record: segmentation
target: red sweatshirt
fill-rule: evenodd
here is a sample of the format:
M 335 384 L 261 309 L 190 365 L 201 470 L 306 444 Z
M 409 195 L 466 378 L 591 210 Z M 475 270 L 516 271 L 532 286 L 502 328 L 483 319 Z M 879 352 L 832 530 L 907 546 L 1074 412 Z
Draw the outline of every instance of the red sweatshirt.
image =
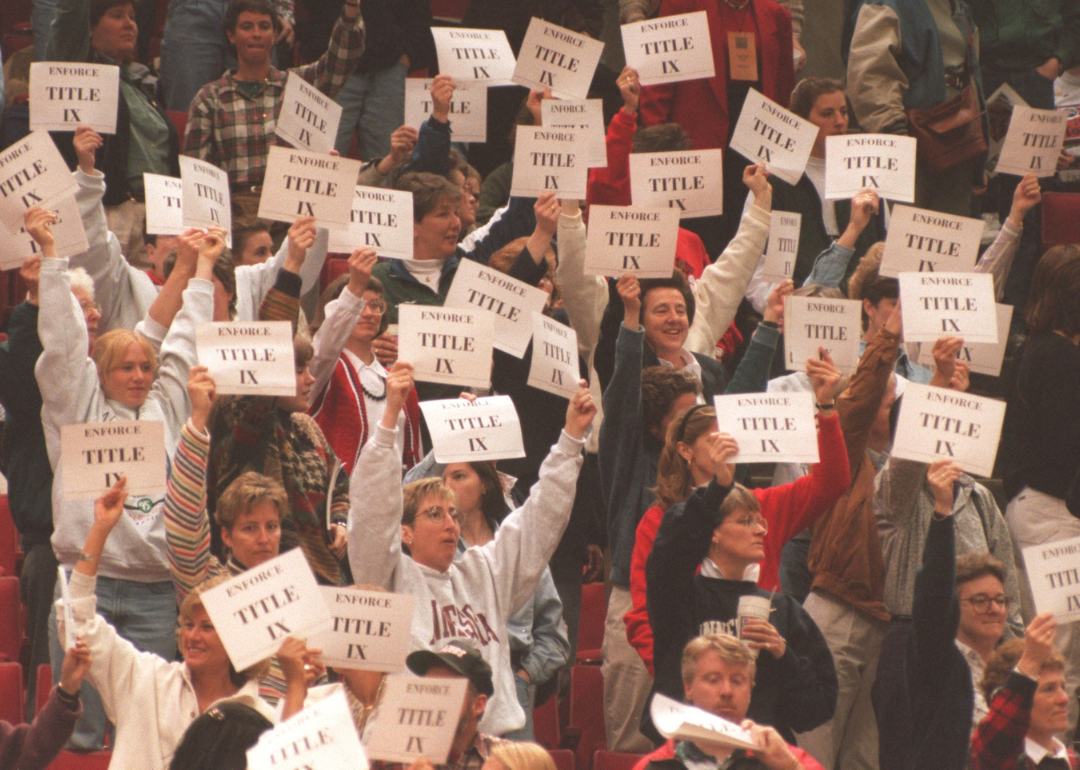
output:
M 643 756 L 634 766 L 632 770 L 645 770 L 651 762 L 656 761 L 670 760 L 675 758 L 674 750 L 675 744 L 674 740 L 668 740 L 661 747 L 650 753 Z M 822 766 L 810 755 L 798 747 L 789 745 L 788 748 L 799 761 L 804 770 L 824 770 Z
M 760 504 L 762 517 L 768 521 L 769 531 L 764 541 L 765 558 L 760 564 L 759 586 L 767 590 L 779 590 L 779 567 L 783 546 L 794 536 L 813 524 L 829 511 L 850 485 L 850 469 L 838 415 L 834 413 L 826 417 L 818 416 L 818 440 L 820 461 L 807 476 L 780 486 L 751 490 Z M 654 675 L 653 662 L 653 639 L 646 604 L 646 565 L 665 511 L 653 505 L 643 516 L 637 528 L 631 564 L 630 585 L 633 607 L 624 617 L 629 642 L 638 651 L 650 673 Z

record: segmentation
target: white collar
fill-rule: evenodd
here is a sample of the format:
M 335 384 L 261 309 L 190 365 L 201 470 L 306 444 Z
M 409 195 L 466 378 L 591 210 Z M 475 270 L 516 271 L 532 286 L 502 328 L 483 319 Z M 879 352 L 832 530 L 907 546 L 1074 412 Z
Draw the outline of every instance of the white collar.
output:
M 1029 738 L 1025 738 L 1025 753 L 1036 765 L 1048 756 L 1068 761 L 1068 754 L 1066 746 L 1057 738 L 1053 738 L 1054 746 L 1054 752 L 1049 751 Z
M 370 365 L 365 363 L 354 353 L 346 348 L 341 351 L 348 356 L 350 362 L 358 373 L 367 369 L 381 378 L 385 379 L 388 373 L 375 356 Z
M 958 638 L 955 641 L 956 646 L 964 657 L 970 668 L 981 672 L 985 671 L 985 667 L 986 663 L 979 653 Z
M 694 355 L 684 348 L 678 351 L 683 362 L 683 369 L 701 380 L 702 373 L 702 369 L 700 364 Z M 675 368 L 671 362 L 658 356 L 661 367 L 671 368 Z
M 706 557 L 701 564 L 701 576 L 718 579 L 726 579 L 718 567 L 710 558 Z M 760 576 L 760 566 L 757 562 L 748 566 L 745 571 L 741 580 L 747 582 L 757 583 Z

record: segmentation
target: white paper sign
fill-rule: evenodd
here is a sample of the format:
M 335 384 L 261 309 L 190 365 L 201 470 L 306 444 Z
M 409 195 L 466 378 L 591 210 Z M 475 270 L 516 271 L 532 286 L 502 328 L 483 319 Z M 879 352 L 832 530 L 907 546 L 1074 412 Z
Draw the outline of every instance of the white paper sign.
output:
M 588 167 L 607 167 L 606 133 L 602 99 L 570 99 L 566 100 L 544 99 L 541 103 L 541 111 L 542 125 L 550 129 L 564 128 L 572 130 L 585 141 Z
M 366 770 L 369 766 L 365 752 L 357 734 L 344 690 L 339 691 L 311 705 L 307 705 L 298 713 L 260 735 L 256 745 L 247 750 L 247 766 L 252 769 L 295 770 Z
M 462 259 L 457 270 L 443 306 L 447 308 L 477 308 L 494 313 L 494 347 L 520 359 L 524 356 L 532 334 L 532 313 L 543 309 L 548 298 L 548 293 L 505 274 L 482 265 L 474 260 Z
M 522 43 L 513 76 L 513 82 L 534 90 L 550 89 L 556 98 L 586 98 L 597 66 L 604 49 L 604 42 L 550 23 L 534 16 L 531 20 Z
M 897 204 L 892 209 L 880 270 L 880 276 L 897 278 L 901 272 L 970 272 L 976 265 L 985 223 L 982 219 L 955 216 Z
M 964 343 L 957 355 L 957 360 L 968 362 L 971 372 L 995 377 L 1000 375 L 1013 313 L 1013 306 L 999 303 L 996 307 L 998 343 Z M 920 348 L 918 363 L 933 370 L 935 364 L 932 353 L 932 344 L 924 343 Z
M 585 275 L 616 276 L 631 274 L 641 278 L 669 278 L 674 268 L 675 252 L 678 238 L 679 214 L 678 209 L 592 205 L 589 210 L 585 269 Z
M 471 29 L 440 27 L 432 27 L 431 32 L 435 42 L 440 73 L 449 75 L 456 81 L 477 81 L 492 86 L 512 84 L 516 62 L 505 33 L 500 29 Z
M 793 371 L 806 371 L 807 358 L 819 359 L 819 348 L 825 348 L 839 370 L 844 373 L 854 372 L 860 357 L 861 318 L 862 302 L 857 300 L 833 299 L 797 296 L 788 296 L 785 301 L 784 339 L 786 369 Z
M 967 472 L 986 477 L 991 476 L 997 451 L 1006 406 L 1005 402 L 947 389 L 909 382 L 905 388 L 900 409 L 891 456 L 929 464 L 938 459 L 950 459 Z
M 275 129 L 276 135 L 298 148 L 321 154 L 328 154 L 334 149 L 343 107 L 293 72 L 289 72 Z
M 322 649 L 321 661 L 326 665 L 341 669 L 353 669 L 392 672 L 403 670 L 409 649 L 414 599 L 414 595 L 362 590 L 353 587 L 321 586 L 323 598 L 332 616 L 332 625 L 328 630 L 314 638 L 311 646 Z
M 634 153 L 629 156 L 632 205 L 647 207 L 676 209 L 682 219 L 720 215 L 723 210 L 723 170 L 722 149 L 696 150 L 655 153 Z
M 61 598 L 65 632 L 64 647 L 65 651 L 73 649 L 77 643 L 77 627 L 73 612 L 67 575 L 64 567 L 61 564 L 58 568 L 58 581 L 61 591 Z
M 715 69 L 707 15 L 704 10 L 692 13 L 664 17 L 621 25 L 621 33 L 626 63 L 637 70 L 641 85 L 646 86 L 715 77 Z
M 436 461 L 443 464 L 525 457 L 519 417 L 510 396 L 502 395 L 478 398 L 472 402 L 462 399 L 435 400 L 419 402 L 432 439 Z
M 120 82 L 118 65 L 47 61 L 41 61 L 30 64 L 30 131 L 74 131 L 78 125 L 88 126 L 100 134 L 115 134 L 116 128 Z
M 753 162 L 765 163 L 768 171 L 792 185 L 796 185 L 803 174 L 819 130 L 816 125 L 782 107 L 751 87 L 747 96 L 729 146 Z
M 396 674 L 385 677 L 380 701 L 364 733 L 364 744 L 370 759 L 409 764 L 422 755 L 438 766 L 447 761 L 467 691 L 468 681 L 465 677 L 439 678 L 423 678 L 405 674 Z
M 1024 176 L 1029 172 L 1041 177 L 1053 176 L 1056 172 L 1057 160 L 1063 147 L 1067 121 L 1065 114 L 1054 110 L 1042 110 L 1020 105 L 1013 107 L 1008 130 L 994 172 Z
M 487 87 L 483 84 L 456 83 L 450 106 L 450 122 L 453 141 L 483 143 L 487 141 L 486 133 L 487 119 Z M 407 78 L 405 88 L 405 124 L 419 129 L 422 123 L 432 114 L 432 100 L 430 94 L 430 86 L 433 81 L 428 79 Z
M 384 188 L 365 187 L 356 185 L 353 194 L 348 228 L 329 230 L 329 251 L 333 253 L 351 253 L 355 248 L 370 247 L 375 249 L 379 257 L 409 259 L 413 257 L 413 198 L 411 192 Z
M 183 182 L 178 178 L 144 172 L 143 176 L 145 196 L 147 233 L 153 235 L 176 236 L 183 234 L 187 229 L 183 223 Z
M 278 396 L 296 396 L 296 372 L 291 322 L 285 321 L 254 321 L 202 323 L 196 327 L 196 347 L 200 363 L 208 367 L 210 375 L 214 378 L 218 394 Z
M 1053 612 L 1055 621 L 1062 624 L 1080 620 L 1080 537 L 1045 543 L 1023 549 L 1024 564 L 1032 590 L 1037 613 Z
M 209 163 L 184 155 L 179 155 L 182 185 L 182 221 L 184 226 L 204 229 L 213 226 L 219 226 L 225 229 L 231 242 L 232 219 L 230 190 L 228 178 L 225 171 Z
M 573 398 L 579 390 L 580 373 L 576 330 L 538 312 L 532 315 L 533 345 L 528 385 L 569 399 Z
M 259 218 L 292 223 L 299 216 L 313 216 L 320 227 L 348 226 L 356 180 L 362 166 L 361 161 L 276 146 L 270 148 L 258 213 Z
M 666 738 L 680 740 L 697 740 L 706 744 L 750 750 L 757 750 L 749 733 L 734 723 L 716 715 L 691 705 L 681 703 L 656 692 L 650 706 L 650 714 L 658 732 Z
M 898 276 L 903 307 L 904 325 L 904 339 L 909 342 L 933 342 L 944 336 L 964 337 L 965 342 L 998 343 L 997 324 L 992 275 L 984 273 L 903 273 Z
M 81 423 L 61 426 L 61 461 L 64 467 L 64 496 L 66 500 L 97 498 L 113 485 L 122 475 L 127 477 L 127 496 L 161 496 L 166 490 L 165 475 L 168 461 L 165 446 L 164 423 L 155 421 L 111 421 L 100 423 Z
M 884 199 L 908 203 L 914 202 L 916 159 L 916 138 L 884 134 L 858 134 L 854 135 L 832 136 L 826 138 L 826 200 L 852 198 L 864 189 L 871 189 Z
M 765 252 L 762 278 L 767 281 L 777 283 L 792 278 L 801 236 L 801 214 L 796 212 L 778 211 L 774 210 L 771 215 L 770 230 Z
M 78 185 L 48 133 L 43 131 L 36 131 L 0 153 L 0 221 L 9 233 L 15 233 L 23 224 L 23 213 L 31 207 L 54 208 L 62 198 L 77 191 Z
M 588 160 L 582 137 L 575 132 L 567 129 L 551 129 L 533 126 L 517 126 L 511 196 L 537 197 L 546 190 L 554 190 L 559 198 L 585 198 L 588 174 Z
M 490 388 L 490 382 L 494 333 L 494 316 L 490 311 L 446 308 L 423 305 L 403 304 L 398 306 L 398 333 L 399 359 L 414 364 L 414 379 L 422 381 L 482 388 Z
M 332 623 L 332 618 L 302 549 L 294 548 L 203 593 L 204 605 L 235 668 L 241 671 L 276 654 L 286 637 L 307 638 L 323 633 Z
M 734 460 L 739 463 L 764 462 L 817 463 L 819 459 L 813 392 L 791 393 L 722 395 L 714 397 L 719 430 L 729 434 L 737 441 L 740 450 Z
M 58 220 L 50 225 L 58 258 L 66 258 L 85 253 L 89 247 L 85 231 L 74 194 L 69 194 L 58 201 L 54 207 L 50 207 Z M 21 226 L 13 233 L 9 233 L 0 227 L 0 270 L 17 269 L 26 258 L 40 253 L 41 249 L 33 238 Z

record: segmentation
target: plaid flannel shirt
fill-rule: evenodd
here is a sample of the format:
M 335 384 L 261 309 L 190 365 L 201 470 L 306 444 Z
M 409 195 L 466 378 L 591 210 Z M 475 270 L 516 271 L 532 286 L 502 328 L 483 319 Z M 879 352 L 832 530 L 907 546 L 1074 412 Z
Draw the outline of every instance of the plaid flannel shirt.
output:
M 971 770 L 1033 770 L 1036 766 L 1025 750 L 1025 739 L 1031 720 L 1031 711 L 1037 682 L 1026 676 L 1015 671 L 1010 673 L 1004 687 L 995 694 L 988 714 L 978 726 L 972 739 Z M 1069 749 L 1069 764 L 1072 770 L 1080 770 L 1080 757 Z
M 260 186 L 263 181 L 269 149 L 276 141 L 275 131 L 288 72 L 272 69 L 253 99 L 244 94 L 235 78 L 235 70 L 231 70 L 222 78 L 206 85 L 195 96 L 190 110 L 184 138 L 183 153 L 204 160 L 225 170 L 234 190 Z M 364 47 L 364 24 L 360 13 L 351 23 L 343 14 L 336 21 L 327 51 L 316 62 L 290 69 L 331 98 L 339 92 L 359 61 Z

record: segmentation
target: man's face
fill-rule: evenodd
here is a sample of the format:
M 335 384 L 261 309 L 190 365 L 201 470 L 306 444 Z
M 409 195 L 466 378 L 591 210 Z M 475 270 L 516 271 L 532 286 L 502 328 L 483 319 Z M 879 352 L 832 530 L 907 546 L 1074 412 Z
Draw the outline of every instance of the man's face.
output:
M 164 282 L 165 278 L 163 267 L 164 260 L 168 254 L 176 244 L 177 240 L 176 236 L 167 236 L 159 235 L 151 242 L 146 242 L 147 258 L 158 280 Z
M 684 683 L 686 699 L 695 706 L 739 724 L 745 718 L 750 702 L 753 685 L 753 681 L 748 665 L 731 665 L 725 662 L 715 650 L 708 650 L 697 658 L 693 679 L 688 683 Z
M 689 322 L 686 303 L 682 293 L 675 288 L 658 288 L 648 291 L 642 299 L 642 324 L 646 339 L 659 357 L 677 354 L 683 347 L 688 336 Z
M 958 585 L 958 594 L 960 606 L 960 620 L 958 630 L 958 637 L 967 644 L 978 643 L 996 645 L 1004 632 L 1007 618 L 1006 595 L 1001 581 L 993 575 L 985 575 Z

